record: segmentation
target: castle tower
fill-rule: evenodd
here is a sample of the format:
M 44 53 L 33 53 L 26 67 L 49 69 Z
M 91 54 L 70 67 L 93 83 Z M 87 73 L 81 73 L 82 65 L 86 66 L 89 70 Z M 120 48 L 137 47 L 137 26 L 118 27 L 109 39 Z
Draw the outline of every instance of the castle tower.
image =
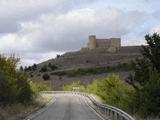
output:
M 96 48 L 97 46 L 96 40 L 96 36 L 94 35 L 90 35 L 89 38 L 88 48 L 91 49 L 91 50 Z

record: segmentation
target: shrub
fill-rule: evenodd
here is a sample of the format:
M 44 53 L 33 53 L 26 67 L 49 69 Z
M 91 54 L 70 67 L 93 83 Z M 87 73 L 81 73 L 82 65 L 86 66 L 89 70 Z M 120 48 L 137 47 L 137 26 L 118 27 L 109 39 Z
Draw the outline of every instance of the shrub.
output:
M 50 76 L 46 73 L 47 74 L 43 74 L 42 78 L 45 80 L 49 80 L 50 78 Z
M 130 111 L 130 106 L 132 99 L 132 93 L 134 93 L 134 92 L 133 88 L 123 81 L 119 79 L 119 77 L 115 75 L 111 75 L 106 78 L 107 79 L 101 80 L 97 80 L 92 83 L 92 84 L 87 86 L 87 91 L 91 93 L 93 93 L 101 97 L 105 104 L 106 103 L 112 105 L 127 111 Z
M 52 89 L 50 85 L 38 82 L 34 82 L 30 81 L 29 83 L 33 92 L 36 94 L 37 94 L 41 91 L 48 91 L 53 90 L 53 87 Z
M 26 75 L 21 73 L 19 73 L 20 75 L 18 77 L 17 86 L 19 91 L 18 92 L 18 101 L 22 103 L 27 103 L 31 101 L 32 101 L 32 91 L 30 87 L 29 83 L 27 79 L 28 79 Z
M 20 71 L 24 71 L 24 70 L 23 66 L 20 66 Z
M 7 79 L 5 75 L 4 77 L 4 75 L 0 73 L 0 105 L 4 105 L 13 103 L 15 101 L 16 97 L 14 91 L 15 91 L 8 78 Z
M 58 67 L 55 65 L 51 65 L 53 64 L 49 63 L 48 66 L 51 70 L 56 70 Z
M 148 117 L 146 116 L 156 117 L 154 116 L 160 117 L 160 91 L 159 93 L 160 89 L 160 74 L 154 71 L 152 71 L 147 83 L 142 87 L 144 88 L 141 88 L 141 90 L 136 91 L 136 93 L 134 97 L 133 104 L 134 112 L 140 113 L 139 114 L 143 117 Z
M 3 56 L 0 56 L 0 68 L 1 66 L 0 73 L 0 105 L 5 105 L 15 103 L 17 102 L 26 103 L 30 102 L 32 99 L 32 90 L 30 88 L 29 84 L 27 80 L 28 79 L 26 75 L 21 71 L 17 70 L 17 64 L 19 60 L 20 59 L 15 58 L 14 56 L 7 58 Z
M 32 67 L 36 69 L 37 68 L 37 64 L 33 64 L 33 66 Z
M 46 65 L 44 65 L 40 70 L 40 72 L 47 72 L 48 70 Z
M 57 59 L 61 57 L 61 55 L 57 54 L 56 59 L 57 57 Z

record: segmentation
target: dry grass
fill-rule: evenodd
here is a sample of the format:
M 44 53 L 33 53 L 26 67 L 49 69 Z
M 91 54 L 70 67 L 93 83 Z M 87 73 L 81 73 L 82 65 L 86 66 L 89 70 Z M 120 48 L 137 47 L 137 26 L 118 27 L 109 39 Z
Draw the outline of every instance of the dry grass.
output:
M 32 103 L 28 105 L 19 104 L 15 104 L 10 106 L 4 107 L 5 108 L 0 107 L 0 120 L 22 120 L 30 114 L 34 112 L 43 107 L 51 100 L 52 96 L 48 95 L 42 95 L 38 97 L 37 97 L 35 101 L 35 102 Z

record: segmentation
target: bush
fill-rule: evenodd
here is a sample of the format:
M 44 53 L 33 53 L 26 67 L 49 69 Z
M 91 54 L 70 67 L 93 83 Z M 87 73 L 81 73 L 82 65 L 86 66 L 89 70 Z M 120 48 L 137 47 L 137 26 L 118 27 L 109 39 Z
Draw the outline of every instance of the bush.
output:
M 130 105 L 132 101 L 132 93 L 134 92 L 133 88 L 123 81 L 119 79 L 119 77 L 115 75 L 111 75 L 106 78 L 107 79 L 101 80 L 97 80 L 92 83 L 92 84 L 87 86 L 87 91 L 91 93 L 93 93 L 101 97 L 105 104 L 106 103 L 112 105 L 127 111 L 131 111 L 130 109 Z
M 0 68 L 1 66 L 0 73 L 0 105 L 4 105 L 16 103 L 16 102 L 27 103 L 31 101 L 32 99 L 32 90 L 30 89 L 29 82 L 26 80 L 28 79 L 26 75 L 21 71 L 17 70 L 17 64 L 19 60 L 20 59 L 15 58 L 14 56 L 7 58 L 3 56 L 0 56 Z
M 51 65 L 53 64 L 49 63 L 48 66 L 51 70 L 56 70 L 58 67 L 55 65 Z
M 41 91 L 49 91 L 53 90 L 53 87 L 52 89 L 50 85 L 38 82 L 34 82 L 30 81 L 29 83 L 33 92 L 35 93 L 33 94 L 37 94 Z
M 31 101 L 32 101 L 32 91 L 29 84 L 27 76 L 25 74 L 19 73 L 17 84 L 18 90 L 19 90 L 18 93 L 18 98 L 19 102 L 23 103 L 27 103 Z
M 61 55 L 57 54 L 56 59 L 57 57 L 57 59 L 61 57 Z
M 46 65 L 44 65 L 40 70 L 40 72 L 47 72 L 48 70 Z
M 8 78 L 7 78 L 2 74 L 0 72 L 0 105 L 4 105 L 13 103 L 15 101 L 16 97 L 14 91 L 15 91 Z
M 160 91 L 159 93 L 160 89 L 160 74 L 154 71 L 152 71 L 151 75 L 150 75 L 148 83 L 146 83 L 144 87 L 140 90 L 136 91 L 136 93 L 134 97 L 133 105 L 134 111 L 135 112 L 139 113 L 142 117 L 148 117 L 146 116 L 156 117 L 154 116 L 160 117 Z
M 50 76 L 46 73 L 47 74 L 43 74 L 42 78 L 45 80 L 49 80 L 50 78 Z

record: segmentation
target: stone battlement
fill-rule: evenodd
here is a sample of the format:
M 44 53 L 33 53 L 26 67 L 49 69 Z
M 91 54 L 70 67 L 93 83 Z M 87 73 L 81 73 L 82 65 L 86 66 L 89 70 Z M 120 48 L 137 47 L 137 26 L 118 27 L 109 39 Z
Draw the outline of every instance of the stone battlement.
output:
M 89 41 L 87 45 L 87 48 L 82 48 L 81 51 L 96 50 L 104 49 L 108 52 L 116 52 L 120 49 L 121 45 L 121 39 L 120 38 L 116 38 L 104 39 L 97 39 L 95 35 L 90 35 L 89 37 Z

